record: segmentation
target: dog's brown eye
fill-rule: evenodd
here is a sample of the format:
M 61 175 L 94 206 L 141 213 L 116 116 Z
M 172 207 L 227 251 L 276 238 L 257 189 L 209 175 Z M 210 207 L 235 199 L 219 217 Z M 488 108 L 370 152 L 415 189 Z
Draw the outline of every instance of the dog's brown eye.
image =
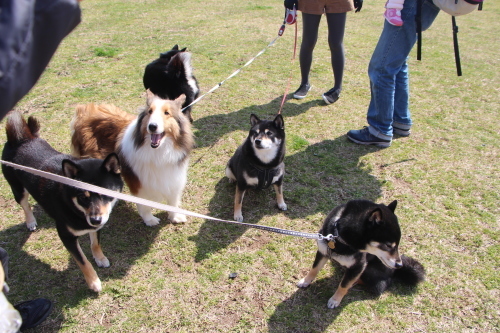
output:
M 152 114 L 152 109 L 149 109 L 148 113 L 151 114 Z
M 169 112 L 167 111 L 164 112 L 165 115 L 169 115 Z

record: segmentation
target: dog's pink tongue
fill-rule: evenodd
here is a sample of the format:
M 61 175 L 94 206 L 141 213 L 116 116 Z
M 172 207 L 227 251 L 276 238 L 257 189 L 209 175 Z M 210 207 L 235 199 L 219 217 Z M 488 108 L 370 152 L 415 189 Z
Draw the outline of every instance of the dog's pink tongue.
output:
M 154 146 L 158 146 L 160 142 L 162 136 L 160 135 L 162 134 L 151 134 L 151 145 Z

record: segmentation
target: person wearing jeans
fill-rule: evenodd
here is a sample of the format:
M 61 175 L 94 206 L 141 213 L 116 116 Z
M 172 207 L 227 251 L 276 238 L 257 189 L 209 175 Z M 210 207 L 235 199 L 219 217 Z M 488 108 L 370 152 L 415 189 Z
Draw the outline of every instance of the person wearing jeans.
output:
M 417 24 L 416 19 L 418 2 L 422 2 L 421 13 L 422 30 L 429 28 L 439 12 L 439 8 L 434 5 L 431 0 L 406 0 L 401 14 L 404 22 L 403 26 L 394 26 L 384 20 L 384 27 L 369 64 L 368 71 L 370 82 L 371 98 L 367 114 L 367 121 L 369 126 L 359 130 L 350 130 L 347 134 L 348 139 L 356 143 L 366 145 L 373 145 L 386 148 L 390 146 L 394 134 L 402 136 L 409 136 L 412 123 L 409 107 L 409 71 L 407 61 L 409 54 L 417 39 Z

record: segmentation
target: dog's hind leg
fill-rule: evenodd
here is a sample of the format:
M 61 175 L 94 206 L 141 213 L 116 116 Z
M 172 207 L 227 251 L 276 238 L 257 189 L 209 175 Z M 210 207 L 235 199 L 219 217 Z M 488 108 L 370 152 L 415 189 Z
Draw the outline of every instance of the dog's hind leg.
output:
M 316 278 L 318 273 L 324 266 L 328 260 L 328 258 L 321 253 L 322 252 L 317 251 L 315 259 L 312 268 L 306 276 L 297 283 L 297 287 L 304 288 L 310 285 L 311 282 Z
M 96 292 L 100 292 L 102 289 L 102 285 L 100 280 L 91 264 L 87 259 L 85 255 L 81 249 L 80 245 L 78 241 L 78 237 L 73 235 L 66 231 L 61 231 L 58 226 L 59 235 L 63 243 L 66 248 L 71 254 L 84 275 L 87 284 L 90 289 Z
M 334 308 L 338 307 L 341 301 L 351 287 L 358 281 L 366 267 L 366 260 L 362 260 L 347 269 L 338 288 L 332 297 L 328 301 L 328 308 Z
M 31 208 L 29 202 L 29 195 L 28 191 L 24 189 L 22 196 L 18 201 L 23 210 L 25 215 L 25 219 L 26 227 L 31 231 L 32 231 L 36 230 L 37 224 L 36 220 L 34 216 Z M 17 197 L 16 200 L 17 202 Z
M 281 182 L 278 186 L 278 184 L 273 184 L 276 193 L 276 197 L 278 208 L 284 211 L 287 210 L 287 206 L 284 200 L 282 184 Z
M 91 245 L 91 248 L 92 254 L 98 267 L 109 267 L 110 263 L 106 256 L 103 253 L 100 244 L 100 231 L 94 231 L 89 233 Z
M 242 202 L 244 197 L 245 191 L 246 190 L 240 190 L 238 185 L 236 188 L 234 203 L 234 220 L 240 222 L 244 221 L 243 220 L 242 209 Z

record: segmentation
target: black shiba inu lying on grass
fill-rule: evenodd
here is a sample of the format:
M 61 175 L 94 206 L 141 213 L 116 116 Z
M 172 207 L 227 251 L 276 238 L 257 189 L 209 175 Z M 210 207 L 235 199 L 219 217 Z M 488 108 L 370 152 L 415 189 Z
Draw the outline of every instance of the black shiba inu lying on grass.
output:
M 353 285 L 357 283 L 362 283 L 372 292 L 380 294 L 388 288 L 395 278 L 405 283 L 414 286 L 425 279 L 425 269 L 417 260 L 404 256 L 400 256 L 398 248 L 401 236 L 400 226 L 394 212 L 397 205 L 397 200 L 387 206 L 383 204 L 377 204 L 367 200 L 352 200 L 333 209 L 327 217 L 319 233 L 325 236 L 330 234 L 335 236 L 334 241 L 318 240 L 318 250 L 312 267 L 307 276 L 297 283 L 298 287 L 307 287 L 316 277 L 319 272 L 329 259 L 337 261 L 341 265 L 347 268 L 340 284 L 334 295 L 328 300 L 328 308 L 338 307 L 342 299 Z

